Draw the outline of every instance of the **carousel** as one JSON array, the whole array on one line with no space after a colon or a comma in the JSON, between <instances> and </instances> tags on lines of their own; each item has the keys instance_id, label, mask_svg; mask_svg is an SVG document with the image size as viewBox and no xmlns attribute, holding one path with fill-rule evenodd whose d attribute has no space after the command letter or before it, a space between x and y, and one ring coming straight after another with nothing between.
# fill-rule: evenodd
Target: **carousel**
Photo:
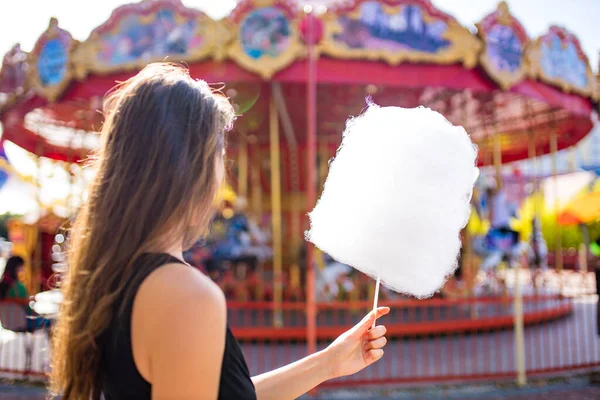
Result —
<instances>
[{"instance_id":1,"label":"carousel","mask_svg":"<svg viewBox=\"0 0 600 400\"><path fill-rule=\"evenodd\" d=\"M577 38L566 29L552 25L544 35L532 39L503 2L471 30L459 24L454 17L435 8L429 0L345 0L330 6L299 6L298 2L281 0L242 0L227 18L214 20L198 10L187 8L178 0L146 0L120 7L83 42L78 42L53 18L31 52L26 53L17 45L4 57L0 78L0 118L3 128L2 141L9 141L39 157L68 165L81 163L98 144L103 96L116 82L126 80L150 62L167 60L187 64L191 75L223 88L240 116L229 138L230 184L237 198L244 199L244 213L267 233L271 253L252 274L224 273L225 286L231 287L230 322L240 339L273 338L274 332L282 338L307 340L314 346L317 339L332 337L343 330L346 315L369 307L370 282L357 275L346 277L329 301L322 300L320 281L331 261L303 241L308 222L306 212L314 206L317 194L326 177L329 159L335 155L347 117L359 114L370 97L376 104L409 107L423 105L442 113L451 123L464 126L478 145L480 165L494 167L497 187L502 187L502 167L504 163L533 158L574 146L591 131L599 94L596 79ZM400 298L385 300L399 308L390 320L390 335L412 335L512 327L512 308L498 306L486 296L475 297L472 280L463 299L436 298L422 303ZM524 319L526 324L554 319L571 312L571 303L556 294L524 296ZM477 262L467 229L462 264L463 276L476 276Z\"/></svg>"}]
</instances>

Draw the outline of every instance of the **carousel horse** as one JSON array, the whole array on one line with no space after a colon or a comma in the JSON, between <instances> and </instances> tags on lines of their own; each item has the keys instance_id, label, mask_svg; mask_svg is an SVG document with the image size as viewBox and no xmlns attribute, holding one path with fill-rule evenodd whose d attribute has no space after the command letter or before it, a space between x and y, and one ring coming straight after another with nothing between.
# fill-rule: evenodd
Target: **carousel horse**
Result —
<instances>
[{"instance_id":1,"label":"carousel horse","mask_svg":"<svg viewBox=\"0 0 600 400\"><path fill-rule=\"evenodd\" d=\"M503 227L501 228L492 228L483 236L476 236L473 240L473 246L475 253L484 259L480 265L480 269L485 272L488 277L496 281L500 286L503 293L506 293L506 284L502 278L498 277L495 273L502 264L512 267L515 262L519 262L520 258L519 255L522 254L524 244L520 242L518 232Z\"/></svg>"}]
</instances>

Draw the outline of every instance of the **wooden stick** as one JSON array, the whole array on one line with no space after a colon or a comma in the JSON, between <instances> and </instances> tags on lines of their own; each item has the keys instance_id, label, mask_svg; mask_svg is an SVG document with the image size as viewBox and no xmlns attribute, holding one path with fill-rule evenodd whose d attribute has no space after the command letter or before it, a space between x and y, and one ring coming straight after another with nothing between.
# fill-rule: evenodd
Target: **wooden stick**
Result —
<instances>
[{"instance_id":1,"label":"wooden stick","mask_svg":"<svg viewBox=\"0 0 600 400\"><path fill-rule=\"evenodd\" d=\"M378 302L380 283L380 275L378 274L377 278L375 291L374 295L374 299L373 312L375 314L375 318L372 325L372 328L375 328L376 324L377 317L376 316L376 311L378 306Z\"/></svg>"}]
</instances>

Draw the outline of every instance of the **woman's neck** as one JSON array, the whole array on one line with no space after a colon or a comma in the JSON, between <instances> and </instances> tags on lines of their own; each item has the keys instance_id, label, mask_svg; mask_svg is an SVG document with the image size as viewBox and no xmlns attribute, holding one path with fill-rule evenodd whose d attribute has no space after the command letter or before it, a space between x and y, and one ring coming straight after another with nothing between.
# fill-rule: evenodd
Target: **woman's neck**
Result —
<instances>
[{"instance_id":1,"label":"woman's neck","mask_svg":"<svg viewBox=\"0 0 600 400\"><path fill-rule=\"evenodd\" d=\"M178 244L180 245L169 245L171 246L166 245L160 246L162 245L153 246L150 250L151 252L156 253L163 253L168 254L172 256L181 260L183 260L183 248L182 244Z\"/></svg>"}]
</instances>

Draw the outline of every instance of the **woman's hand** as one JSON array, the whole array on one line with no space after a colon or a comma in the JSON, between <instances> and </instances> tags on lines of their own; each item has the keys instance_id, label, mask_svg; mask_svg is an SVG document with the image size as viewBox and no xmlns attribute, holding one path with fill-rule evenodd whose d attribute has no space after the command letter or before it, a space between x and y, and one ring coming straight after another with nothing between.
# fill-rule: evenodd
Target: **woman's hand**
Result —
<instances>
[{"instance_id":1,"label":"woman's hand","mask_svg":"<svg viewBox=\"0 0 600 400\"><path fill-rule=\"evenodd\" d=\"M328 348L296 362L252 378L259 400L278 400L295 399L327 380L356 373L381 358L383 354L382 347L387 343L384 335L386 331L385 327L380 326L370 329L375 319L389 313L389 307L382 307L377 309L376 313L371 312L358 324L337 338Z\"/></svg>"},{"instance_id":2,"label":"woman's hand","mask_svg":"<svg viewBox=\"0 0 600 400\"><path fill-rule=\"evenodd\" d=\"M390 309L387 307L381 307L376 310L376 316L373 311L366 315L363 320L337 338L325 351L330 361L332 379L353 374L360 371L366 367L380 359L384 353L383 348L387 342L385 336L386 330L385 326L377 326L371 330L374 319L378 318L389 313Z\"/></svg>"}]
</instances>

